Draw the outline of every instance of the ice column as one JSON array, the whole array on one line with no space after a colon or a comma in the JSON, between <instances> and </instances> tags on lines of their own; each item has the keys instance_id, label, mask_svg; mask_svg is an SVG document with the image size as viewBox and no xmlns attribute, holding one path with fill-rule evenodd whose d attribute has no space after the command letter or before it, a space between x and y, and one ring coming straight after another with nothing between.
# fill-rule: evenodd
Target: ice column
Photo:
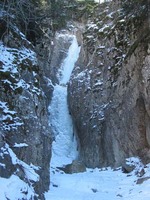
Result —
<instances>
[{"instance_id":1,"label":"ice column","mask_svg":"<svg viewBox=\"0 0 150 200\"><path fill-rule=\"evenodd\" d=\"M77 61L79 55L80 49L78 45L76 37L73 34L72 38L72 42L68 51L67 57L66 57L61 66L59 71L60 77L58 74L59 78L59 84L57 84L54 88L51 104L49 107L50 118L50 122L52 129L53 132L55 136L55 140L52 145L52 153L51 166L55 167L56 166L62 166L63 164L67 164L72 162L72 160L76 158L78 153L77 150L77 145L73 130L73 126L71 117L69 113L67 101L67 83L69 80L76 61ZM68 37L68 35L65 36Z\"/></svg>"}]
</instances>

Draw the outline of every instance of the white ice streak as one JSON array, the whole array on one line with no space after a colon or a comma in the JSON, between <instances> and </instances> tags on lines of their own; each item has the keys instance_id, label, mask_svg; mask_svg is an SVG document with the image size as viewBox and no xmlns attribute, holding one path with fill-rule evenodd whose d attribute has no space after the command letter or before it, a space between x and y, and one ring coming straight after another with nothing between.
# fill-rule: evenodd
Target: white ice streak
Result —
<instances>
[{"instance_id":1,"label":"white ice streak","mask_svg":"<svg viewBox=\"0 0 150 200\"><path fill-rule=\"evenodd\" d=\"M18 143L20 144L16 143L12 146L16 148L28 147L28 144L24 143Z\"/></svg>"},{"instance_id":2,"label":"white ice streak","mask_svg":"<svg viewBox=\"0 0 150 200\"><path fill-rule=\"evenodd\" d=\"M61 69L61 73L60 84L67 84L68 80L69 81L72 71L74 67L75 63L76 62L79 55L80 50L80 46L79 48L78 45L77 40L75 36L73 36L73 40L68 52L68 54L66 58L62 64L60 71Z\"/></svg>"},{"instance_id":3,"label":"white ice streak","mask_svg":"<svg viewBox=\"0 0 150 200\"><path fill-rule=\"evenodd\" d=\"M96 2L101 4L102 3L112 1L110 0L93 0Z\"/></svg>"},{"instance_id":4,"label":"white ice streak","mask_svg":"<svg viewBox=\"0 0 150 200\"><path fill-rule=\"evenodd\" d=\"M51 105L49 108L50 116L50 121L53 132L55 136L55 141L53 142L52 155L51 165L54 166L58 166L64 164L64 158L66 163L71 162L72 158L76 156L74 154L76 146L73 134L73 127L71 118L68 110L67 99L67 88L59 85L56 85L54 89Z\"/></svg>"},{"instance_id":5,"label":"white ice streak","mask_svg":"<svg viewBox=\"0 0 150 200\"><path fill-rule=\"evenodd\" d=\"M64 164L70 163L71 161L77 157L76 142L73 130L73 125L71 117L69 113L67 101L67 85L66 85L69 80L76 61L77 61L78 55L79 55L80 47L79 47L75 36L72 36L72 42L68 52L68 54L61 66L60 73L61 75L59 79L59 84L54 87L53 97L51 103L49 107L50 119L50 124L52 128L55 137L55 141L53 142L52 149L52 153L51 166L61 166ZM68 35L65 36L68 37Z\"/></svg>"}]
</instances>

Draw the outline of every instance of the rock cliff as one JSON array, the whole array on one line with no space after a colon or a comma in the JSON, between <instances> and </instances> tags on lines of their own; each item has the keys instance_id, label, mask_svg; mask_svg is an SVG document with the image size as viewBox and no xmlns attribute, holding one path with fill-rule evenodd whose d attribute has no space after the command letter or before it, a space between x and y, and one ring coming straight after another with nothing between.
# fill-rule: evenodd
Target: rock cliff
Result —
<instances>
[{"instance_id":1,"label":"rock cliff","mask_svg":"<svg viewBox=\"0 0 150 200\"><path fill-rule=\"evenodd\" d=\"M24 188L19 192L23 195L22 199L44 199L43 193L49 189L49 167L51 155L51 145L52 139L51 132L48 120L48 108L52 94L53 88L48 70L48 67L52 48L51 41L48 37L43 35L43 39L39 42L43 46L42 50L37 44L36 48L27 39L13 22L7 31L6 27L8 26L5 14L1 9L0 24L1 29L0 36L1 39L0 44L0 118L0 176L4 178L8 178L13 175L17 176L27 184L26 189ZM30 187L33 191L31 195L29 196ZM6 193L6 198L9 198Z\"/></svg>"},{"instance_id":2,"label":"rock cliff","mask_svg":"<svg viewBox=\"0 0 150 200\"><path fill-rule=\"evenodd\" d=\"M92 12L89 16L83 34L78 38L82 44L80 56L72 75L68 88L69 92L68 100L70 109L79 139L80 143L80 154L81 158L88 167L94 167L111 166L115 167L123 164L125 158L132 156L140 156L145 163L150 162L150 120L149 85L150 48L149 44L150 40L150 31L148 11L148 1L131 1L129 6L127 1L114 1L107 2L93 8Z\"/></svg>"}]
</instances>

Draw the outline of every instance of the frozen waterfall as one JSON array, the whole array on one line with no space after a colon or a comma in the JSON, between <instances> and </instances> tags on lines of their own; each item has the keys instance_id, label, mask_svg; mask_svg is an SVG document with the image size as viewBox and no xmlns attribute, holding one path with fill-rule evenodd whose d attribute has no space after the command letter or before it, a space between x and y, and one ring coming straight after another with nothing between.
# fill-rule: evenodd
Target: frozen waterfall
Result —
<instances>
[{"instance_id":1,"label":"frozen waterfall","mask_svg":"<svg viewBox=\"0 0 150 200\"><path fill-rule=\"evenodd\" d=\"M52 99L51 104L49 107L50 118L50 122L55 138L55 140L52 145L52 153L51 166L55 167L70 163L76 158L78 154L77 149L76 139L74 135L73 129L73 125L71 117L69 113L67 101L67 83L70 79L71 73L78 58L80 50L80 48L78 45L76 37L74 35L72 36L66 34L65 37L71 37L72 41L66 58L63 62L61 66L58 74L59 80L59 84L55 85Z\"/></svg>"}]
</instances>

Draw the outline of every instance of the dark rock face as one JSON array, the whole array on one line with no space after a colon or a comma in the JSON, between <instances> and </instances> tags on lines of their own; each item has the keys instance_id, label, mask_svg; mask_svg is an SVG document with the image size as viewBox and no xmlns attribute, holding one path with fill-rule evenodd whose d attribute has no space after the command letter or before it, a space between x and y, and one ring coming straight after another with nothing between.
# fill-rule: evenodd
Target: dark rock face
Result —
<instances>
[{"instance_id":1,"label":"dark rock face","mask_svg":"<svg viewBox=\"0 0 150 200\"><path fill-rule=\"evenodd\" d=\"M94 11L95 15L88 20L83 37L83 41L80 56L75 68L68 87L69 93L69 98L68 96L70 110L76 127L80 143L81 158L88 167L107 166L109 165L115 167L121 165L125 158L133 156L140 156L145 163L150 161L149 151L150 153L150 130L149 126L150 122L149 101L149 82L150 50L148 44L150 42L149 33L149 26L147 5L139 7L143 16L128 17L132 12L131 10L128 15L120 7L118 1L103 4Z\"/></svg>"},{"instance_id":2,"label":"dark rock face","mask_svg":"<svg viewBox=\"0 0 150 200\"><path fill-rule=\"evenodd\" d=\"M150 177L146 177L142 178L139 178L136 183L137 184L141 184L146 181L150 179Z\"/></svg>"},{"instance_id":3,"label":"dark rock face","mask_svg":"<svg viewBox=\"0 0 150 200\"><path fill-rule=\"evenodd\" d=\"M52 140L50 127L48 121L48 107L52 95L53 87L50 78L50 76L47 72L47 68L45 68L45 62L48 66L48 63L43 61L41 56L37 56L31 43L26 40L24 35L16 32L15 36L10 33L11 37L7 34L0 43L1 58L0 65L0 88L1 92L0 99L0 172L0 177L9 178L12 174L16 174L21 179L30 185L32 181L35 194L39 194L39 199L44 199L43 193L49 189L49 169L51 154L51 144ZM31 174L35 172L35 177L31 178L27 176L27 171L31 171ZM44 49L45 53L41 51L47 58L50 53L49 49ZM9 41L9 45L4 41ZM15 40L18 40L13 46Z\"/></svg>"}]
</instances>

